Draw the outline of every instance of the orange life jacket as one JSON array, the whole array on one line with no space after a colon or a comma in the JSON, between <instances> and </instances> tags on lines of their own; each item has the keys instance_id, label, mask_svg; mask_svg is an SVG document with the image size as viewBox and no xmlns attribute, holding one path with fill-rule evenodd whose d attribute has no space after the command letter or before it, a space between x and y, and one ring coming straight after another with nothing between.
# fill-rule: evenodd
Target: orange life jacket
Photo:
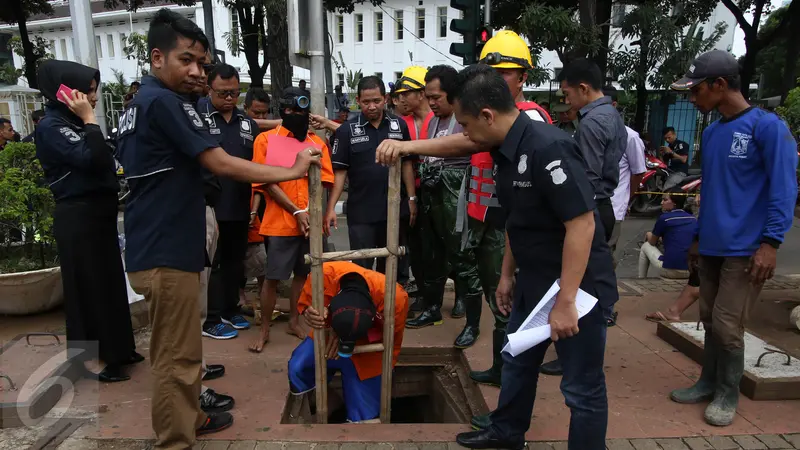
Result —
<instances>
[{"instance_id":1,"label":"orange life jacket","mask_svg":"<svg viewBox=\"0 0 800 450\"><path fill-rule=\"evenodd\" d=\"M431 110L428 115L424 119L421 130L417 130L414 114L410 114L402 117L406 122L410 133L411 140L427 139L428 135L428 128L434 116L434 114ZM414 163L415 183L416 188L420 188L421 181L419 169L419 163Z\"/></svg>"},{"instance_id":2,"label":"orange life jacket","mask_svg":"<svg viewBox=\"0 0 800 450\"><path fill-rule=\"evenodd\" d=\"M471 176L469 184L467 212L469 216L478 220L484 222L491 207L499 207L500 204L496 196L495 183L493 176L494 165L490 152L482 152L472 155L471 160ZM527 102L519 102L515 105L521 111L535 110L540 113L547 123L552 124L552 120L546 110L533 101Z\"/></svg>"}]
</instances>

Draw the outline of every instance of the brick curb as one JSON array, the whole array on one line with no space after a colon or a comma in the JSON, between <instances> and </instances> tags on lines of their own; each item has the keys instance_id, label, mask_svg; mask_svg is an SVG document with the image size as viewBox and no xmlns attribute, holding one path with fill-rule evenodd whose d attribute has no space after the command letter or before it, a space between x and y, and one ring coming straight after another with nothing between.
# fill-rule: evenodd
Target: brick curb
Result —
<instances>
[{"instance_id":1,"label":"brick curb","mask_svg":"<svg viewBox=\"0 0 800 450\"><path fill-rule=\"evenodd\" d=\"M716 436L704 437L629 439L612 439L607 441L606 449L611 450L747 450L800 449L800 434L763 434L756 435ZM245 440L241 441L218 440L203 440L194 445L193 450L464 450L461 446L453 442L431 442L415 443L409 442L377 443L349 442L345 443L333 442L312 443L304 442L284 442ZM153 440L111 439L92 439L68 438L57 447L58 450L137 450L152 449ZM527 450L567 450L567 443L563 441L557 442L528 442Z\"/></svg>"}]
</instances>

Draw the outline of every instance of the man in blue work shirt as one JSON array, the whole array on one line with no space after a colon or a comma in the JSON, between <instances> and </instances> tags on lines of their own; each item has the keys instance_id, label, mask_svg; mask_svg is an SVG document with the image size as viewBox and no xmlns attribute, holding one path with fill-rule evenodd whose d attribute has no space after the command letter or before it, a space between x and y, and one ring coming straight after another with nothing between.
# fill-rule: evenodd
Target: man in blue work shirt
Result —
<instances>
[{"instance_id":1,"label":"man in blue work shirt","mask_svg":"<svg viewBox=\"0 0 800 450\"><path fill-rule=\"evenodd\" d=\"M250 328L249 322L241 315L238 307L241 279L244 273L244 259L247 248L247 238L250 216L251 185L227 178L220 178L221 193L215 209L219 232L219 236L208 289L210 293L206 320L203 326L203 335L216 339L228 339L237 336L237 330ZM253 157L253 146L255 137L258 133L258 125L236 107L240 92L238 71L228 64L217 64L208 75L209 96L200 100L197 108L207 123L211 135L219 140L220 146L230 155L250 161Z\"/></svg>"},{"instance_id":2,"label":"man in blue work shirt","mask_svg":"<svg viewBox=\"0 0 800 450\"><path fill-rule=\"evenodd\" d=\"M143 79L141 88L120 119L118 131L118 148L131 191L125 210L126 264L132 287L147 299L151 328L150 359L154 385L151 412L157 449L185 449L194 446L196 435L219 431L230 426L234 420L228 412L206 415L200 408L202 346L199 307L199 275L205 264L205 207L202 166L219 175L250 182L273 183L302 177L321 152L315 148L300 152L292 168L268 167L229 155L219 145L187 96L194 91L202 76L208 41L200 28L190 19L164 8L153 16L148 34L148 44L152 75Z\"/></svg>"},{"instance_id":3,"label":"man in blue work shirt","mask_svg":"<svg viewBox=\"0 0 800 450\"><path fill-rule=\"evenodd\" d=\"M778 116L750 105L741 93L738 61L730 54L717 49L695 58L684 77L671 86L674 90L689 91L689 100L704 114L716 109L723 117L704 130L702 138L703 208L699 222L700 317L705 329L704 357L701 376L692 387L673 391L670 398L679 403L695 403L712 400L703 415L710 425L725 426L732 423L738 403L739 384L744 370L744 325L765 281L773 277L776 265L776 252L792 224L794 207L798 193L795 169L798 164L796 143L786 125Z\"/></svg>"}]
</instances>

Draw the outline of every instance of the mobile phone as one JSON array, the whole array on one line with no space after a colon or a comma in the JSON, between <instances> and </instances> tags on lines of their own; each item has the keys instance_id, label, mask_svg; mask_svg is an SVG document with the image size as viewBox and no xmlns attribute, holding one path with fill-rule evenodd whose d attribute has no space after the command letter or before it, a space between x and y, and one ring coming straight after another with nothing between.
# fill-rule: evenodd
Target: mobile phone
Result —
<instances>
[{"instance_id":1,"label":"mobile phone","mask_svg":"<svg viewBox=\"0 0 800 450\"><path fill-rule=\"evenodd\" d=\"M72 93L73 89L68 87L63 84L61 84L56 94L56 98L63 103L67 104L66 99L72 99Z\"/></svg>"}]
</instances>

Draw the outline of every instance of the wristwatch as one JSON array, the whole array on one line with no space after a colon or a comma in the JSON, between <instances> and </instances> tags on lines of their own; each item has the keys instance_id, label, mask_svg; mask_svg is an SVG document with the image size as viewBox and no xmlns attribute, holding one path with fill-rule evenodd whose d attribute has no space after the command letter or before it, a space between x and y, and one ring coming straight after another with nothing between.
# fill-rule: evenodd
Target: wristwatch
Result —
<instances>
[{"instance_id":1,"label":"wristwatch","mask_svg":"<svg viewBox=\"0 0 800 450\"><path fill-rule=\"evenodd\" d=\"M417 199L417 197L415 196L411 196L407 199L410 201L416 201Z\"/></svg>"}]
</instances>

